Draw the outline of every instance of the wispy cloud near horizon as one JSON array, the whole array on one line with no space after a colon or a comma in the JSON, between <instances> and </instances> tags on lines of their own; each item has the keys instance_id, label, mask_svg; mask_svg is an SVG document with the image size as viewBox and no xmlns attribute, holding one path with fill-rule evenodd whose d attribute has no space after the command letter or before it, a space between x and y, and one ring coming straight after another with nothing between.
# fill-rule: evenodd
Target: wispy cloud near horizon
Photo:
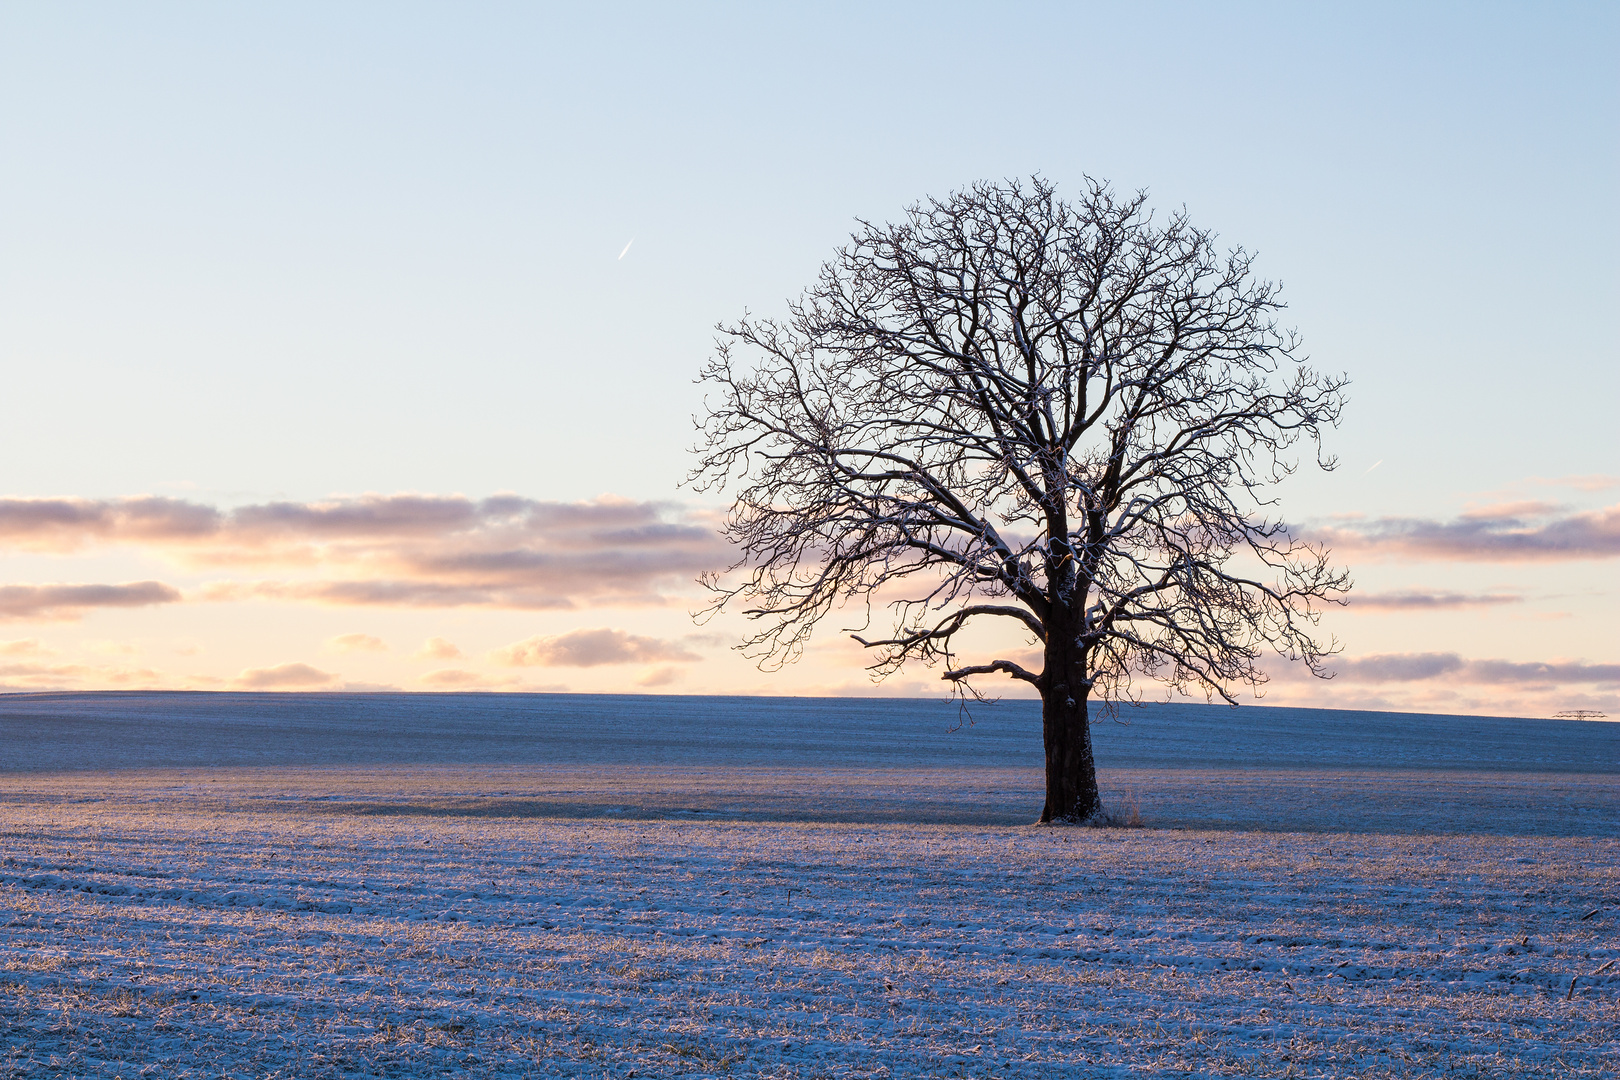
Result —
<instances>
[{"instance_id":1,"label":"wispy cloud near horizon","mask_svg":"<svg viewBox=\"0 0 1620 1080\"><path fill-rule=\"evenodd\" d=\"M1526 501L1476 508L1449 521L1404 517L1338 521L1302 530L1305 536L1341 552L1352 552L1361 558L1393 557L1461 561L1513 562L1606 559L1620 556L1620 505L1587 511L1569 511L1543 502Z\"/></svg>"},{"instance_id":2,"label":"wispy cloud near horizon","mask_svg":"<svg viewBox=\"0 0 1620 1080\"><path fill-rule=\"evenodd\" d=\"M1335 681L1358 683L1405 683L1444 679L1461 682L1502 686L1537 687L1577 684L1620 688L1620 663L1594 663L1572 659L1548 661L1515 661L1503 659L1471 659L1454 652L1433 651L1372 654L1352 657L1336 656L1326 665L1334 674ZM1276 666L1271 670L1272 677L1302 681L1311 678L1299 665Z\"/></svg>"},{"instance_id":3,"label":"wispy cloud near horizon","mask_svg":"<svg viewBox=\"0 0 1620 1080\"><path fill-rule=\"evenodd\" d=\"M1318 707L1505 716L1549 716L1566 709L1584 708L1612 714L1620 709L1620 664L1571 659L1524 661L1495 658L1477 659L1452 651L1414 651L1333 657L1328 666L1335 676L1328 680L1313 679L1298 665L1266 664L1271 679L1265 688L1263 703L1306 705Z\"/></svg>"},{"instance_id":4,"label":"wispy cloud near horizon","mask_svg":"<svg viewBox=\"0 0 1620 1080\"><path fill-rule=\"evenodd\" d=\"M270 502L226 510L182 500L147 496L123 499L0 499L0 550L66 555L106 547L137 547L194 571L269 570L276 576L205 582L196 596L207 601L257 600L363 606L424 607L480 606L526 610L567 609L582 603L661 605L671 592L686 592L698 573L724 564L730 555L707 512L673 503L635 502L607 497L580 503L545 502L505 494L475 501L464 496L363 495L308 503ZM29 601L19 592L13 602L20 607Z\"/></svg>"},{"instance_id":5,"label":"wispy cloud near horizon","mask_svg":"<svg viewBox=\"0 0 1620 1080\"><path fill-rule=\"evenodd\" d=\"M301 662L293 662L262 668L245 669L232 683L238 688L256 690L306 689L326 687L338 681L339 675L323 671Z\"/></svg>"},{"instance_id":6,"label":"wispy cloud near horizon","mask_svg":"<svg viewBox=\"0 0 1620 1080\"><path fill-rule=\"evenodd\" d=\"M590 667L598 665L661 662L696 662L703 658L676 643L608 628L576 630L557 636L535 636L494 651L490 657L492 662L505 666L545 666Z\"/></svg>"},{"instance_id":7,"label":"wispy cloud near horizon","mask_svg":"<svg viewBox=\"0 0 1620 1080\"><path fill-rule=\"evenodd\" d=\"M89 685L99 688L148 688L162 685L167 677L162 672L149 668L139 667L91 665L79 663L0 662L0 689L40 690Z\"/></svg>"},{"instance_id":8,"label":"wispy cloud near horizon","mask_svg":"<svg viewBox=\"0 0 1620 1080\"><path fill-rule=\"evenodd\" d=\"M1479 593L1463 593L1441 590L1403 590L1389 593L1370 593L1352 590L1347 599L1346 609L1354 612L1373 611L1406 611L1410 612L1487 607L1523 603L1525 598L1520 594L1501 592Z\"/></svg>"},{"instance_id":9,"label":"wispy cloud near horizon","mask_svg":"<svg viewBox=\"0 0 1620 1080\"><path fill-rule=\"evenodd\" d=\"M1606 490L1620 486L1620 476L1607 474L1584 474L1547 478L1534 478L1531 482L1542 486L1563 487L1581 491L1593 492Z\"/></svg>"}]
</instances>

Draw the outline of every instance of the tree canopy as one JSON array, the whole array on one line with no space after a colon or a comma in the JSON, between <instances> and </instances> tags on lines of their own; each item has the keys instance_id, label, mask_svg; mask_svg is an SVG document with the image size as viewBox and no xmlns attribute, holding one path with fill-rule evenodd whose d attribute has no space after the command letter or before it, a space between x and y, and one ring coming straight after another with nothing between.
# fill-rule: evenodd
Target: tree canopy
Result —
<instances>
[{"instance_id":1,"label":"tree canopy","mask_svg":"<svg viewBox=\"0 0 1620 1080\"><path fill-rule=\"evenodd\" d=\"M726 326L702 377L710 387L694 479L700 487L736 485L725 532L740 554L734 567L705 579L717 609L737 605L758 625L740 647L767 667L794 659L828 612L854 601L868 613L856 630L880 676L913 661L943 664L943 678L970 693L973 677L1002 672L1041 691L1048 763L1047 820L1083 818L1099 810L1085 703L1131 697L1135 677L1227 699L1266 680L1258 661L1272 649L1318 673L1334 645L1316 636L1321 604L1341 599L1349 579L1276 515L1273 486L1296 468L1295 445L1305 440L1321 468L1320 433L1340 420L1346 380L1322 375L1305 364L1296 335L1278 326L1278 286L1256 276L1243 248L1222 251L1180 211L1156 222L1143 193L1121 196L1091 180L1073 203L1039 179L982 184L911 207L896 224L863 223L782 319L745 317ZM1011 656L962 657L952 643L979 619L1015 620L1042 649L1040 670ZM874 597L891 615L880 633L869 629Z\"/></svg>"}]
</instances>

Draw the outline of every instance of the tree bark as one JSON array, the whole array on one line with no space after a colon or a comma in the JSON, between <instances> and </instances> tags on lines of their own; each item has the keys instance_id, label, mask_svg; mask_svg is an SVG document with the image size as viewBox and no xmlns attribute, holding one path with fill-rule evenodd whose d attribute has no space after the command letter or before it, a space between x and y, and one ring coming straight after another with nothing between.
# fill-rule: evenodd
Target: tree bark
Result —
<instances>
[{"instance_id":1,"label":"tree bark","mask_svg":"<svg viewBox=\"0 0 1620 1080\"><path fill-rule=\"evenodd\" d=\"M1072 633L1054 632L1048 636L1045 671L1040 682L1046 767L1046 801L1039 822L1082 822L1101 810L1089 727L1088 702L1084 653L1064 639L1072 639Z\"/></svg>"}]
</instances>

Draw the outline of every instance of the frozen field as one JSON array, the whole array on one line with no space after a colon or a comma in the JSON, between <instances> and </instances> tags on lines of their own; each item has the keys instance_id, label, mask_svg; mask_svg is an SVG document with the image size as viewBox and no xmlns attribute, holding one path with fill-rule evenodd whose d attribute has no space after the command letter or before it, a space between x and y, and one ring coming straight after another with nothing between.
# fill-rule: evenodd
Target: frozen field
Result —
<instances>
[{"instance_id":1,"label":"frozen field","mask_svg":"<svg viewBox=\"0 0 1620 1080\"><path fill-rule=\"evenodd\" d=\"M1102 772L1110 805L1138 804L1147 829L1030 828L1039 800L1039 771L1015 759L1016 732L977 722L978 758L939 742L861 769L837 762L838 740L806 749L798 766L687 753L536 751L524 762L511 731L482 745L506 739L512 764L492 764L447 741L439 755L462 763L262 764L317 745L272 747L192 718L211 767L160 767L188 741L160 723L122 771L97 758L113 743L72 745L31 737L12 700L0 794L0 1077L660 1077L1613 1076L1620 1071L1620 810L1609 725L1560 726L1532 752L1512 746L1522 729L1480 722L1475 743L1441 745L1445 722L1421 730L1381 769L1354 732L1409 729L1408 721L1317 719L1327 767L1300 767L1301 719L1259 716L1243 734L1276 769L1192 764L1201 718L1106 731L1113 745L1147 728L1132 764ZM63 722L133 725L126 697L118 717ZM1268 725L1286 730L1264 755ZM878 740L884 713L862 719Z\"/></svg>"}]
</instances>

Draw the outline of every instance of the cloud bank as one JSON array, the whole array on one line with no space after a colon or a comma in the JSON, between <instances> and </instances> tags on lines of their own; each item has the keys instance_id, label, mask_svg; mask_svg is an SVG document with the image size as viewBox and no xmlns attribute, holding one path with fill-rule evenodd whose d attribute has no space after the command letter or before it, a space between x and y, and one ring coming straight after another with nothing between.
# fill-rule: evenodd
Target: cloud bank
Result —
<instances>
[{"instance_id":1,"label":"cloud bank","mask_svg":"<svg viewBox=\"0 0 1620 1080\"><path fill-rule=\"evenodd\" d=\"M1581 684L1620 685L1620 664L1596 664L1579 661L1543 662L1520 662L1504 660L1471 660L1450 652L1377 654L1359 658L1338 660L1331 665L1339 677L1348 681L1377 683L1419 681L1447 677L1476 684L1513 685Z\"/></svg>"},{"instance_id":2,"label":"cloud bank","mask_svg":"<svg viewBox=\"0 0 1620 1080\"><path fill-rule=\"evenodd\" d=\"M1473 687L1496 687L1518 691L1581 686L1620 689L1620 663L1596 663L1578 659L1543 661L1518 661L1503 659L1473 659L1451 651L1385 653L1333 657L1326 667L1335 674L1327 686L1443 683ZM1270 661L1265 667L1273 682L1324 685L1310 676L1302 665Z\"/></svg>"},{"instance_id":3,"label":"cloud bank","mask_svg":"<svg viewBox=\"0 0 1620 1080\"><path fill-rule=\"evenodd\" d=\"M200 598L214 601L265 600L342 605L434 608L472 606L532 610L573 608L581 604L659 604L673 591L686 592L698 573L727 564L730 554L705 512L670 504L604 498L582 503L545 502L507 495L483 499L409 494L362 496L314 502L269 502L226 510L178 499L151 497L104 500L64 498L0 500L0 550L66 554L99 547L120 546L143 548L197 572L250 572L255 576L211 581L199 593ZM19 593L10 602L19 610L73 612L98 602L48 604Z\"/></svg>"},{"instance_id":4,"label":"cloud bank","mask_svg":"<svg viewBox=\"0 0 1620 1080\"><path fill-rule=\"evenodd\" d=\"M148 668L90 665L75 663L22 663L0 663L0 688L25 690L56 689L65 687L92 686L100 688L140 689L157 688L166 684L166 676L162 672Z\"/></svg>"},{"instance_id":5,"label":"cloud bank","mask_svg":"<svg viewBox=\"0 0 1620 1080\"><path fill-rule=\"evenodd\" d=\"M1476 509L1449 521L1392 517L1358 521L1343 521L1307 530L1305 536L1340 551L1350 551L1367 558L1388 557L1503 562L1605 559L1620 556L1620 505L1589 511L1569 512L1542 502L1517 502Z\"/></svg>"},{"instance_id":6,"label":"cloud bank","mask_svg":"<svg viewBox=\"0 0 1620 1080\"><path fill-rule=\"evenodd\" d=\"M1620 664L1568 659L1545 661L1474 659L1449 650L1374 654L1334 658L1328 666L1336 675L1328 681L1313 679L1300 665L1268 662L1267 703L1339 708L1509 716L1548 716L1565 709L1583 708L1620 715Z\"/></svg>"}]
</instances>

